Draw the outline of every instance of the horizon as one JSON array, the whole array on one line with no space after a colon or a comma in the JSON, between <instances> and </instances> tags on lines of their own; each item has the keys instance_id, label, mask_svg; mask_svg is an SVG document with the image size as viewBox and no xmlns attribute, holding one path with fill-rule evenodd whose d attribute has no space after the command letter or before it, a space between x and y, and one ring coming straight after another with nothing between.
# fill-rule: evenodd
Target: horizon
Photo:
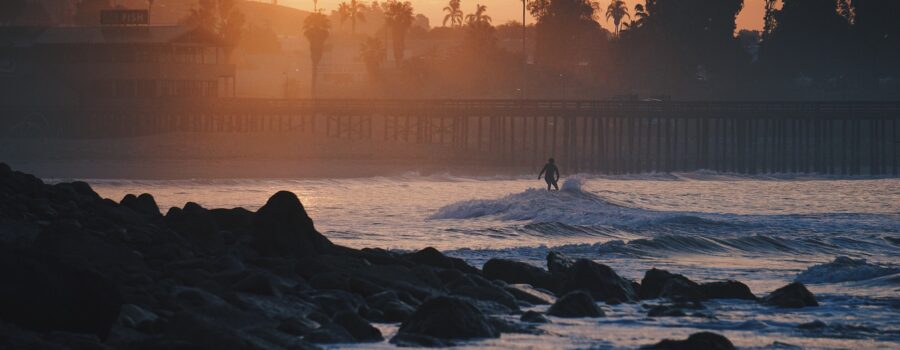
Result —
<instances>
[{"instance_id":1,"label":"horizon","mask_svg":"<svg viewBox=\"0 0 900 350\"><path fill-rule=\"evenodd\" d=\"M475 0L462 2L463 12L467 14L473 11L476 4L482 4L488 7L487 14L492 17L494 26L512 21L521 22L521 0ZM762 30L764 23L764 0L744 0L744 8L737 18L737 29ZM432 27L440 27L443 21L443 9L448 1L440 0L416 0L411 2L417 12L429 18ZM281 0L279 4L308 11L312 10L312 0ZM319 0L319 7L329 13L337 9L338 4L347 0ZM601 12L599 23L604 28L608 30L612 28L612 21L606 21ZM625 0L633 14L635 4L642 2L641 0ZM605 9L609 1L601 0L601 11ZM527 20L529 24L534 23L534 18L529 14ZM372 1L362 1L367 4Z\"/></svg>"}]
</instances>

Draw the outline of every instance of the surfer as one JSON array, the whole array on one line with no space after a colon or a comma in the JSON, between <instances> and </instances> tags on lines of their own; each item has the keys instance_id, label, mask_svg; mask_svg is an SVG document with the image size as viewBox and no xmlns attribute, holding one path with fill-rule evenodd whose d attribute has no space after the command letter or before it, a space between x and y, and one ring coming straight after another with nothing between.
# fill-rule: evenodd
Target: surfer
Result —
<instances>
[{"instance_id":1,"label":"surfer","mask_svg":"<svg viewBox=\"0 0 900 350\"><path fill-rule=\"evenodd\" d=\"M540 180L543 175L548 187L548 191L550 191L552 186L555 190L559 191L558 182L560 176L559 171L555 163L554 158L550 158L539 174L538 179Z\"/></svg>"}]
</instances>

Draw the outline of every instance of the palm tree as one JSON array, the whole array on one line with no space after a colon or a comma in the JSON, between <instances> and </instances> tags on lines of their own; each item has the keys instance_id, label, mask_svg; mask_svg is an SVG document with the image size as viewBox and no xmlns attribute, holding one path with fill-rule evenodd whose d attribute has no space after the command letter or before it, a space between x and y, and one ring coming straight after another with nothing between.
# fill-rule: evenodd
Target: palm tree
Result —
<instances>
[{"instance_id":1,"label":"palm tree","mask_svg":"<svg viewBox=\"0 0 900 350\"><path fill-rule=\"evenodd\" d=\"M360 57L366 65L367 72L369 73L370 79L375 80L379 72L384 61L385 49L384 43L380 39L373 37L367 37L360 47Z\"/></svg>"},{"instance_id":2,"label":"palm tree","mask_svg":"<svg viewBox=\"0 0 900 350\"><path fill-rule=\"evenodd\" d=\"M345 2L339 4L338 13L340 17L342 26L348 19L351 21L351 32L355 34L356 25L357 21L365 22L365 16L363 12L365 9L365 5L361 3L356 0L351 0L349 3Z\"/></svg>"},{"instance_id":3,"label":"palm tree","mask_svg":"<svg viewBox=\"0 0 900 350\"><path fill-rule=\"evenodd\" d=\"M628 7L623 0L612 0L607 8L606 15L607 22L612 18L614 23L615 29L615 34L618 38L620 30L622 19L625 17L631 18Z\"/></svg>"},{"instance_id":4,"label":"palm tree","mask_svg":"<svg viewBox=\"0 0 900 350\"><path fill-rule=\"evenodd\" d=\"M404 60L405 42L406 35L414 20L413 8L410 2L389 1L386 6L385 15L385 24L390 28L393 35L393 50L396 65L399 67Z\"/></svg>"},{"instance_id":5,"label":"palm tree","mask_svg":"<svg viewBox=\"0 0 900 350\"><path fill-rule=\"evenodd\" d=\"M485 14L488 8L484 5L476 4L476 12L472 14L466 15L466 22L471 25L478 24L489 24L492 22L492 18Z\"/></svg>"},{"instance_id":6,"label":"palm tree","mask_svg":"<svg viewBox=\"0 0 900 350\"><path fill-rule=\"evenodd\" d=\"M326 16L319 12L310 14L304 21L303 26L303 32L309 43L311 62L312 60L312 69L311 92L312 97L316 98L316 89L318 66L322 58L325 42L329 36L330 22Z\"/></svg>"},{"instance_id":7,"label":"palm tree","mask_svg":"<svg viewBox=\"0 0 900 350\"><path fill-rule=\"evenodd\" d=\"M446 26L448 21L450 21L452 27L457 27L462 26L463 22L463 13L461 9L461 0L450 0L448 6L443 9L447 13L444 18L443 22L443 26Z\"/></svg>"}]
</instances>

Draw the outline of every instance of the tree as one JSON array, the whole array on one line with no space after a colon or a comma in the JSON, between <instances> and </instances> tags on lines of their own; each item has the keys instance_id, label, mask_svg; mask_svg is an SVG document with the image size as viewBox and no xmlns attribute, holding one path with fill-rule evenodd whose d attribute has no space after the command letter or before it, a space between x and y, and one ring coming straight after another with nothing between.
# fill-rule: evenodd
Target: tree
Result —
<instances>
[{"instance_id":1,"label":"tree","mask_svg":"<svg viewBox=\"0 0 900 350\"><path fill-rule=\"evenodd\" d=\"M237 46L241 38L246 19L243 13L234 7L235 0L200 0L198 6L191 9L187 17L182 20L185 24L196 27L217 35L224 40L230 50Z\"/></svg>"},{"instance_id":2,"label":"tree","mask_svg":"<svg viewBox=\"0 0 900 350\"><path fill-rule=\"evenodd\" d=\"M371 80L375 80L379 77L381 68L384 61L385 53L386 49L382 41L375 37L367 37L360 47L360 57L366 65L366 68Z\"/></svg>"},{"instance_id":3,"label":"tree","mask_svg":"<svg viewBox=\"0 0 900 350\"><path fill-rule=\"evenodd\" d=\"M483 5L477 4L475 13L470 14L466 16L466 21L469 25L476 24L488 24L488 25L492 22L492 18L485 14L487 10L487 6Z\"/></svg>"},{"instance_id":4,"label":"tree","mask_svg":"<svg viewBox=\"0 0 900 350\"><path fill-rule=\"evenodd\" d=\"M405 43L405 39L409 29L415 19L412 6L410 2L402 2L393 0L386 3L385 18L386 25L390 29L393 36L393 49L396 66L400 67L404 59Z\"/></svg>"},{"instance_id":5,"label":"tree","mask_svg":"<svg viewBox=\"0 0 900 350\"><path fill-rule=\"evenodd\" d=\"M12 23L22 14L25 9L27 5L27 0L2 0L0 3L0 26L7 25Z\"/></svg>"},{"instance_id":6,"label":"tree","mask_svg":"<svg viewBox=\"0 0 900 350\"><path fill-rule=\"evenodd\" d=\"M356 0L351 0L349 3L345 2L339 4L338 13L340 17L342 26L348 19L351 21L351 32L355 35L357 21L361 22L365 22L366 18L363 12L366 10L366 6Z\"/></svg>"},{"instance_id":7,"label":"tree","mask_svg":"<svg viewBox=\"0 0 900 350\"><path fill-rule=\"evenodd\" d=\"M447 13L444 18L443 22L443 26L446 26L448 21L451 22L451 27L459 27L463 25L463 17L464 15L461 9L461 0L450 0L448 6L444 7L443 11Z\"/></svg>"},{"instance_id":8,"label":"tree","mask_svg":"<svg viewBox=\"0 0 900 350\"><path fill-rule=\"evenodd\" d=\"M624 17L631 19L628 8L624 0L612 0L607 8L606 13L606 17L607 21L613 19L615 30L615 34L618 38L620 30L620 26Z\"/></svg>"},{"instance_id":9,"label":"tree","mask_svg":"<svg viewBox=\"0 0 900 350\"><path fill-rule=\"evenodd\" d=\"M312 65L311 94L314 99L316 94L318 67L323 55L325 43L329 36L330 22L326 16L318 11L307 16L303 24L303 32L309 43L310 55Z\"/></svg>"},{"instance_id":10,"label":"tree","mask_svg":"<svg viewBox=\"0 0 900 350\"><path fill-rule=\"evenodd\" d=\"M595 5L588 0L534 0L528 3L528 8L533 17L537 18L536 31L536 59L539 63L559 68L572 68L578 62L586 58L589 53L592 42L600 31L600 27L595 18Z\"/></svg>"}]
</instances>

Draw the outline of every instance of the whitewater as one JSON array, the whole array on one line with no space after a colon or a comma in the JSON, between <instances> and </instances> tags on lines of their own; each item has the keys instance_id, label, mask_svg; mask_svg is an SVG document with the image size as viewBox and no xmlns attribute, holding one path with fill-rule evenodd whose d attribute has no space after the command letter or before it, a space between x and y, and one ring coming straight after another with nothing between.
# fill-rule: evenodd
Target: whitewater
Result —
<instances>
[{"instance_id":1,"label":"whitewater","mask_svg":"<svg viewBox=\"0 0 900 350\"><path fill-rule=\"evenodd\" d=\"M758 297L794 280L804 282L818 297L822 307L785 311L739 301L711 301L695 317L647 318L641 304L603 305L609 316L603 319L559 320L543 327L544 335L511 335L470 345L477 348L620 349L653 343L661 337L683 338L702 329L722 333L743 349L871 349L900 348L900 201L900 179L725 175L701 172L691 174L618 176L574 176L566 179L560 191L548 192L534 176L461 177L448 175L379 177L348 179L87 180L100 195L118 201L127 193L152 193L162 208L181 206L190 200L208 208L258 208L277 190L291 190L299 196L320 230L335 243L358 248L375 247L409 251L431 246L480 266L488 259L498 257L525 261L542 267L548 251L560 251L570 256L589 258L611 266L627 278L639 280L647 269L655 267L686 275L696 281L735 279L746 283ZM359 345L364 347L391 348L390 343ZM397 330L382 325L386 338Z\"/></svg>"}]
</instances>

